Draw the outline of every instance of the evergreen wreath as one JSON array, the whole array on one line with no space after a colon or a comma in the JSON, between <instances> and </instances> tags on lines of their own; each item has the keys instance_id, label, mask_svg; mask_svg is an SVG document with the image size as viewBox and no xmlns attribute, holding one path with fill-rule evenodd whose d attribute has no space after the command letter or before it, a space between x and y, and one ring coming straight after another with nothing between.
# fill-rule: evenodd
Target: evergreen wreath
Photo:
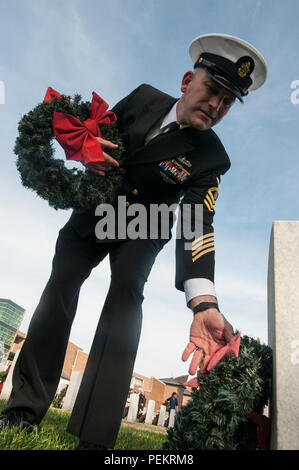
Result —
<instances>
[{"instance_id":1,"label":"evergreen wreath","mask_svg":"<svg viewBox=\"0 0 299 470\"><path fill-rule=\"evenodd\" d=\"M51 102L42 102L21 118L18 127L19 134L16 140L14 151L18 158L16 162L17 168L20 174L22 183L25 187L35 191L40 197L48 201L49 205L56 209L73 209L78 212L82 212L95 208L98 204L114 202L122 182L125 170L121 167L115 167L106 173L105 177L75 168L69 169L65 167L64 160L53 158L54 150L52 143L54 139L53 130L53 113L56 111L74 116L82 122L90 117L91 102L81 102L81 96L77 93L70 103L70 97L64 95L52 98ZM116 124L99 126L103 138L111 141L119 146L116 150L109 150L109 154L121 164L124 147Z\"/></svg>"},{"instance_id":2,"label":"evergreen wreath","mask_svg":"<svg viewBox=\"0 0 299 470\"><path fill-rule=\"evenodd\" d=\"M219 363L206 374L198 373L199 389L193 388L193 398L177 413L174 427L168 430L167 439L162 448L168 450L256 450L269 448L269 435L270 419L262 415L264 407L268 404L270 393L272 374L272 352L271 348L250 337L242 336L238 358L229 355L225 356Z\"/></svg>"}]
</instances>

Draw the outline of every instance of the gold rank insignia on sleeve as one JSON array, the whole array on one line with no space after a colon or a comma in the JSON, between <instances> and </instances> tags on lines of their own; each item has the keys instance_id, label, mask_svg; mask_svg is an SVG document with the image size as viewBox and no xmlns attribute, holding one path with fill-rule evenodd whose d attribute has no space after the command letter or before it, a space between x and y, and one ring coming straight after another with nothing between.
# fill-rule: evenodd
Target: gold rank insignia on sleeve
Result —
<instances>
[{"instance_id":1,"label":"gold rank insignia on sleeve","mask_svg":"<svg viewBox=\"0 0 299 470\"><path fill-rule=\"evenodd\" d=\"M206 234L196 239L192 242L192 262L194 262L199 258L205 254L215 250L214 241L214 232L210 232L212 233Z\"/></svg>"},{"instance_id":2,"label":"gold rank insignia on sleeve","mask_svg":"<svg viewBox=\"0 0 299 470\"><path fill-rule=\"evenodd\" d=\"M212 212L213 212L217 197L218 197L219 191L219 186L217 187L210 187L204 199L204 203L209 211Z\"/></svg>"}]
</instances>

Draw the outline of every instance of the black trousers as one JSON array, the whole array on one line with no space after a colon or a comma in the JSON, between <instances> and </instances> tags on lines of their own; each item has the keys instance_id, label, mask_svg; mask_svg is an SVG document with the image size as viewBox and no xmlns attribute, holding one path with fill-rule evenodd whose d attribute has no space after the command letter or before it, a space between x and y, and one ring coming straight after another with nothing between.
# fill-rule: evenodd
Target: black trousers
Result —
<instances>
[{"instance_id":1,"label":"black trousers","mask_svg":"<svg viewBox=\"0 0 299 470\"><path fill-rule=\"evenodd\" d=\"M130 240L99 243L93 234L81 238L68 222L60 231L56 246L51 275L32 318L25 341L15 366L13 377L13 389L4 412L21 410L30 423L37 424L42 420L54 397L59 383L72 323L75 316L81 286L93 270L109 253L111 270L111 283L99 321L81 384L67 430L82 440L113 448L117 437L128 393L140 336L142 320L143 289L156 257L165 242L160 240Z\"/></svg>"}]
</instances>

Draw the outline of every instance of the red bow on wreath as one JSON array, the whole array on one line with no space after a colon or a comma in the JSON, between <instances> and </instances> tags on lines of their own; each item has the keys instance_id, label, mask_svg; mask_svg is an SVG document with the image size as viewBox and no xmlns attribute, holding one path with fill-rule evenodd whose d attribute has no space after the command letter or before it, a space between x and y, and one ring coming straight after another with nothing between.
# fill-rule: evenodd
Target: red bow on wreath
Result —
<instances>
[{"instance_id":1,"label":"red bow on wreath","mask_svg":"<svg viewBox=\"0 0 299 470\"><path fill-rule=\"evenodd\" d=\"M90 114L90 118L82 122L72 115L59 112L54 112L53 123L54 136L63 148L65 152L67 160L72 160L83 161L84 164L97 161L104 161L102 149L96 137L102 137L100 130L98 126L106 124L114 124L117 120L116 115L112 112L107 110L109 105L93 91ZM53 96L60 97L59 93L49 87L46 94L44 101L51 101Z\"/></svg>"}]
</instances>

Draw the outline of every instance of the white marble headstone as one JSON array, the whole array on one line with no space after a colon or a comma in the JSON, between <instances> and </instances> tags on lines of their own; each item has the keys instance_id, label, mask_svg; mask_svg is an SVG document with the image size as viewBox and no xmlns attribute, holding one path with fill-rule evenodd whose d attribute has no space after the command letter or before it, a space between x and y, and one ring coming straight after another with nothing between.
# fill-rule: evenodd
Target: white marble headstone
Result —
<instances>
[{"instance_id":1,"label":"white marble headstone","mask_svg":"<svg viewBox=\"0 0 299 470\"><path fill-rule=\"evenodd\" d=\"M268 275L268 343L273 351L273 373L272 396L270 403L270 415L272 423L271 442L271 450L299 450L299 221L274 221L272 229L269 254Z\"/></svg>"}]
</instances>

